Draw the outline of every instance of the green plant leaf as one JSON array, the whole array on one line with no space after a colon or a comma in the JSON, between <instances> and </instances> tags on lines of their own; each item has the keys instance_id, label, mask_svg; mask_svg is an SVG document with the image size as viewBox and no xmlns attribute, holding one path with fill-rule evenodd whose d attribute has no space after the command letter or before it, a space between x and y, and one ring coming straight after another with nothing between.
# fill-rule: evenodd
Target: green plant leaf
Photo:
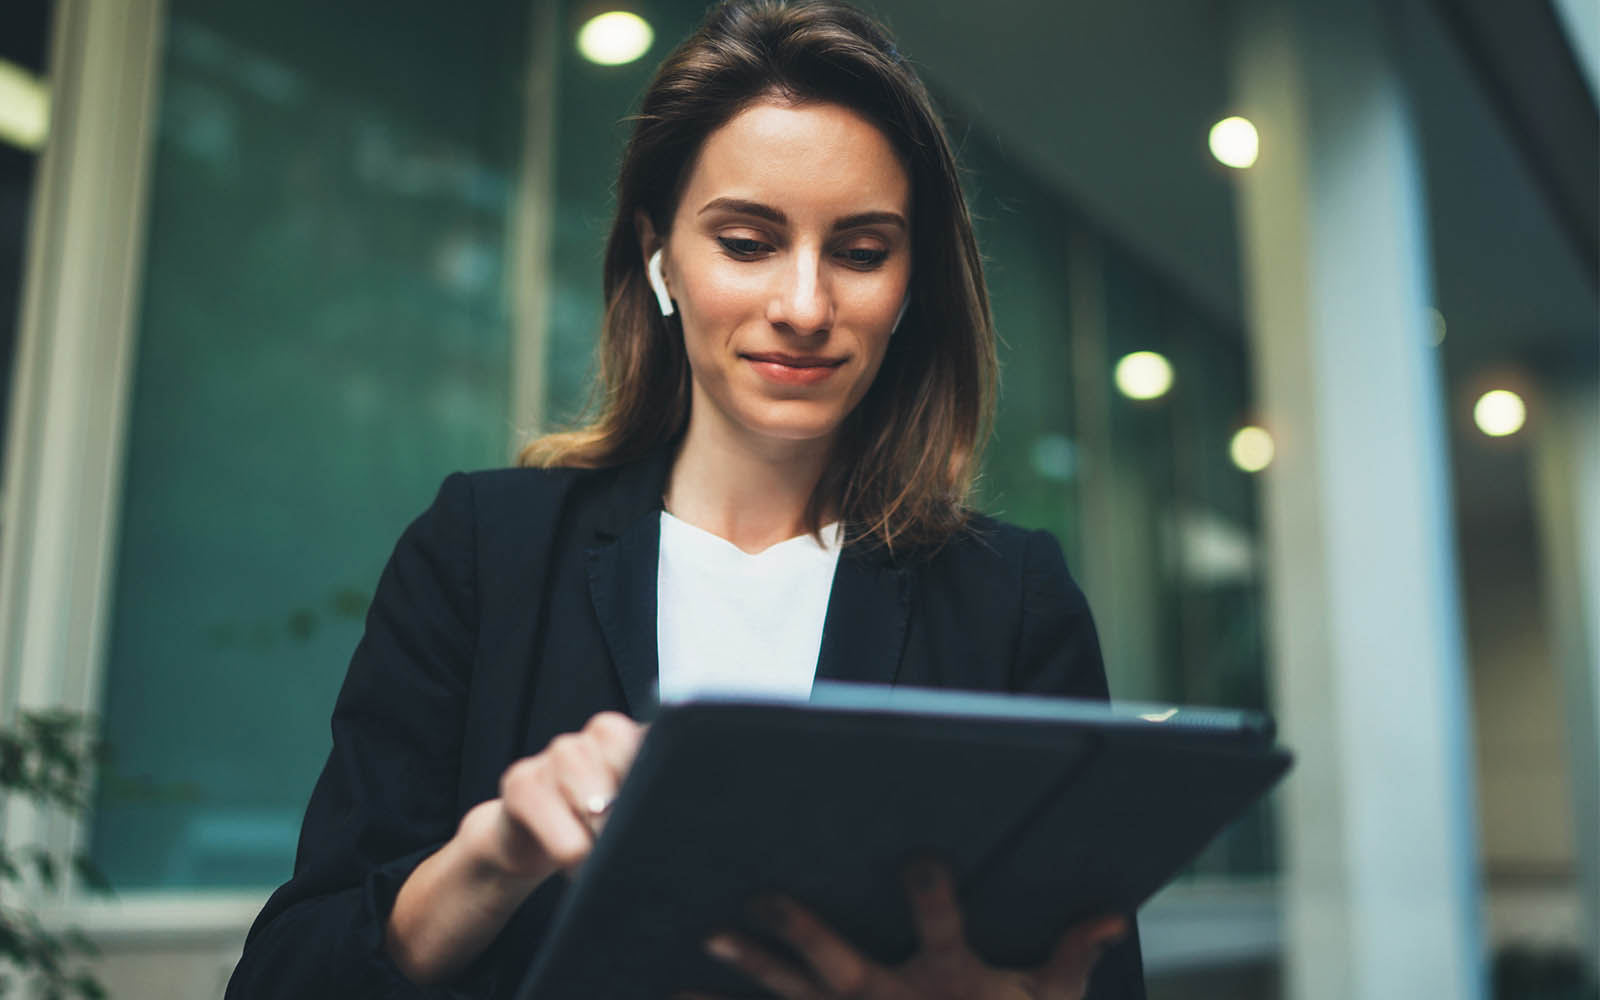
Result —
<instances>
[{"instance_id":1,"label":"green plant leaf","mask_svg":"<svg viewBox=\"0 0 1600 1000\"><path fill-rule=\"evenodd\" d=\"M11 921L7 915L0 915L0 955L15 962L19 965L23 964L28 951L26 937Z\"/></svg>"},{"instance_id":2,"label":"green plant leaf","mask_svg":"<svg viewBox=\"0 0 1600 1000\"><path fill-rule=\"evenodd\" d=\"M92 718L67 709L22 712L13 727L0 729L0 803L12 796L74 814L87 808L89 790L96 771L109 754L105 745L92 737L98 726ZM94 942L76 929L55 932L45 928L35 914L24 908L0 906L0 998L23 991L33 998L104 1000L107 992L90 971L77 967L83 958L98 952ZM46 890L58 886L65 865L70 863L85 885L100 891L110 890L106 878L84 857L59 854L39 845L10 848L0 842L0 882L21 883L31 874Z\"/></svg>"},{"instance_id":3,"label":"green plant leaf","mask_svg":"<svg viewBox=\"0 0 1600 1000\"><path fill-rule=\"evenodd\" d=\"M26 748L22 741L10 732L0 731L0 787L7 789L18 789L23 786L25 774Z\"/></svg>"},{"instance_id":4,"label":"green plant leaf","mask_svg":"<svg viewBox=\"0 0 1600 1000\"><path fill-rule=\"evenodd\" d=\"M97 893L108 894L113 894L113 886L105 874L93 862L89 855L80 853L72 857L73 867L79 879L85 887Z\"/></svg>"},{"instance_id":5,"label":"green plant leaf","mask_svg":"<svg viewBox=\"0 0 1600 1000\"><path fill-rule=\"evenodd\" d=\"M102 985L92 974L85 972L75 977L72 984L79 997L83 1000L106 1000L108 993Z\"/></svg>"},{"instance_id":6,"label":"green plant leaf","mask_svg":"<svg viewBox=\"0 0 1600 1000\"><path fill-rule=\"evenodd\" d=\"M61 934L66 949L88 956L94 956L100 953L98 944L81 931L75 928L67 928Z\"/></svg>"},{"instance_id":7,"label":"green plant leaf","mask_svg":"<svg viewBox=\"0 0 1600 1000\"><path fill-rule=\"evenodd\" d=\"M32 848L28 852L31 863L42 885L47 889L55 889L59 882L59 869L55 859L45 848Z\"/></svg>"}]
</instances>

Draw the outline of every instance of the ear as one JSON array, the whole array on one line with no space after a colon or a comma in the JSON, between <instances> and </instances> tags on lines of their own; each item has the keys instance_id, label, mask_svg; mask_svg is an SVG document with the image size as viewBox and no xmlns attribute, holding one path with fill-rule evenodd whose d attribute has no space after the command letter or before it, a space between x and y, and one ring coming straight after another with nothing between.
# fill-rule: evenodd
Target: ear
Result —
<instances>
[{"instance_id":1,"label":"ear","mask_svg":"<svg viewBox=\"0 0 1600 1000\"><path fill-rule=\"evenodd\" d=\"M641 250L641 259L648 260L653 253L663 247L664 243L661 237L657 234L648 214L644 209L637 209L634 214L634 226Z\"/></svg>"}]
</instances>

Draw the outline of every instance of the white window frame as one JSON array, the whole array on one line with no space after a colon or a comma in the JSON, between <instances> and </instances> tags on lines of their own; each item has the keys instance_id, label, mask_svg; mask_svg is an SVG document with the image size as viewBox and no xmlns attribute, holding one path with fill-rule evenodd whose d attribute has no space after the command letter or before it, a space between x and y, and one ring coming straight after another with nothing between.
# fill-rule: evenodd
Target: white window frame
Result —
<instances>
[{"instance_id":1,"label":"white window frame","mask_svg":"<svg viewBox=\"0 0 1600 1000\"><path fill-rule=\"evenodd\" d=\"M132 371L164 0L56 0L50 63L51 132L36 167L0 505L0 717L11 723L23 710L60 707L91 713L97 711L122 476L124 429ZM83 824L12 802L4 819L7 844L82 844ZM69 880L62 899L76 892Z\"/></svg>"}]
</instances>

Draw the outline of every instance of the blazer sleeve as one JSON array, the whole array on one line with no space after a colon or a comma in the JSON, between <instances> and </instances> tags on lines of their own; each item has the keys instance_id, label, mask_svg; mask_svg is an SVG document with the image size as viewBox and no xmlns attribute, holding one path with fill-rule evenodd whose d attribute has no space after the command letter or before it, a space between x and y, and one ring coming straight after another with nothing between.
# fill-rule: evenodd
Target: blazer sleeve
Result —
<instances>
[{"instance_id":1,"label":"blazer sleeve","mask_svg":"<svg viewBox=\"0 0 1600 1000\"><path fill-rule=\"evenodd\" d=\"M1070 574L1055 537L1045 530L1030 531L1024 543L1022 575L1022 615L1017 654L1013 660L1011 686L1013 691L1108 700L1108 686L1098 638L1086 598Z\"/></svg>"},{"instance_id":2,"label":"blazer sleeve","mask_svg":"<svg viewBox=\"0 0 1600 1000\"><path fill-rule=\"evenodd\" d=\"M1108 700L1109 694L1102 654L1087 600L1069 572L1057 541L1052 534L1042 530L1029 533L1024 549L1022 622L1013 667L1012 688L1020 692ZM1087 1000L1144 1000L1146 994L1137 926L1131 913L1128 935L1102 953L1091 979Z\"/></svg>"},{"instance_id":3,"label":"blazer sleeve","mask_svg":"<svg viewBox=\"0 0 1600 1000\"><path fill-rule=\"evenodd\" d=\"M459 821L457 791L468 677L476 642L475 546L471 479L457 473L445 481L431 507L406 529L384 570L332 716L332 751L315 787L305 816L292 879L273 894L251 929L226 994L228 1000L325 997L450 997L476 994L472 988L423 990L406 980L384 954L383 931L399 887L420 862L452 836Z\"/></svg>"}]
</instances>

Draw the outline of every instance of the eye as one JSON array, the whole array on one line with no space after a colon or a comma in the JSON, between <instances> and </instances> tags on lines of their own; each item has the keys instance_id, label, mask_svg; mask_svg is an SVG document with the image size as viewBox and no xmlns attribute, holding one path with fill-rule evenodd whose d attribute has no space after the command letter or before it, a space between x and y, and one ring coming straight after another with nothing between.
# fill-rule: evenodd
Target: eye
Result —
<instances>
[{"instance_id":1,"label":"eye","mask_svg":"<svg viewBox=\"0 0 1600 1000\"><path fill-rule=\"evenodd\" d=\"M850 266L864 270L872 269L882 264L888 255L888 251L866 247L858 247L844 250L839 254Z\"/></svg>"},{"instance_id":2,"label":"eye","mask_svg":"<svg viewBox=\"0 0 1600 1000\"><path fill-rule=\"evenodd\" d=\"M719 244L731 255L737 258L744 259L754 258L771 249L768 245L758 240L748 238L728 237L716 237Z\"/></svg>"}]
</instances>

